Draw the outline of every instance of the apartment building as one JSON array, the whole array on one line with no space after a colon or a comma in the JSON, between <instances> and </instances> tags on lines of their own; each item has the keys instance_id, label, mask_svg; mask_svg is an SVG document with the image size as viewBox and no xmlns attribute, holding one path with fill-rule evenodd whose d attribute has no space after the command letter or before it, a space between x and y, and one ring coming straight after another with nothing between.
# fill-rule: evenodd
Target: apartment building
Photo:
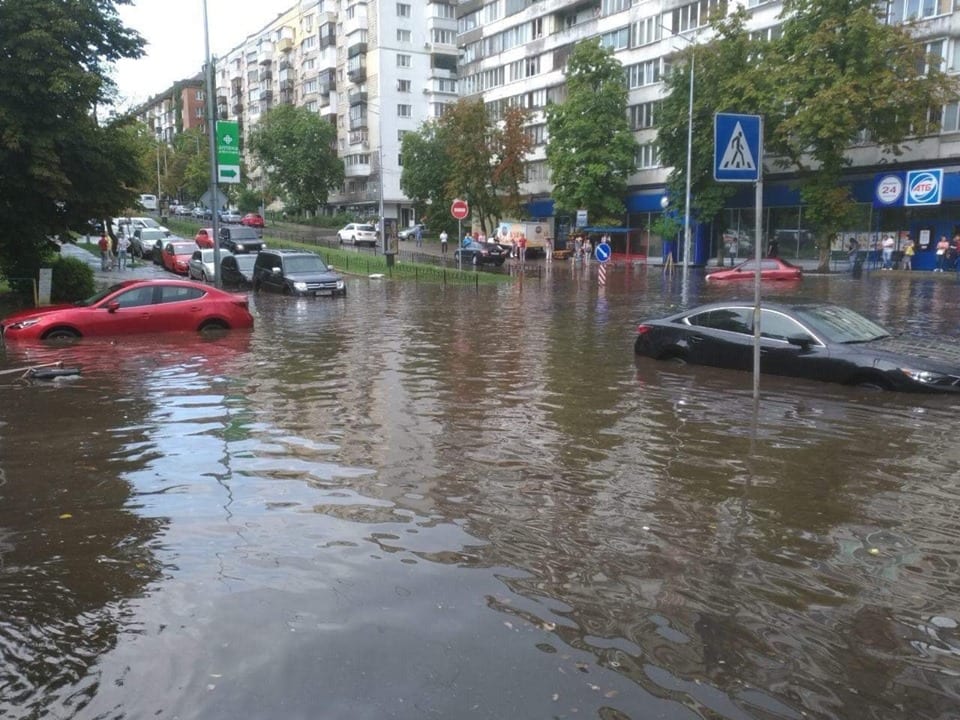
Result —
<instances>
[{"instance_id":1,"label":"apartment building","mask_svg":"<svg viewBox=\"0 0 960 720\"><path fill-rule=\"evenodd\" d=\"M204 132L206 128L205 105L206 94L202 74L191 78L175 82L170 88L158 94L136 108L133 113L138 120L154 131L158 138L168 143L177 135L185 131L196 128Z\"/></svg>"},{"instance_id":2,"label":"apartment building","mask_svg":"<svg viewBox=\"0 0 960 720\"><path fill-rule=\"evenodd\" d=\"M376 219L383 205L383 216L406 226L415 221L412 208L400 189L400 142L404 133L416 130L422 123L442 113L446 105L457 100L456 5L452 2L413 0L301 0L217 61L216 89L218 117L238 121L244 139L263 114L279 103L299 105L315 112L337 126L337 152L344 162L346 179L341 191L331 195L330 208ZM251 178L255 183L262 171L247 157Z\"/></svg>"},{"instance_id":3,"label":"apartment building","mask_svg":"<svg viewBox=\"0 0 960 720\"><path fill-rule=\"evenodd\" d=\"M630 179L625 222L629 228L647 228L661 210L669 168L662 167L656 146L657 102L662 99L672 56L688 46L709 39L708 17L718 9L733 9L736 3L724 0L466 0L458 5L459 83L462 97L481 97L495 117L510 105L519 104L532 112L529 128L536 144L523 192L530 197L530 217L552 217L554 212L549 174L545 160L546 131L544 109L548 102L563 102L565 91L563 68L576 43L595 38L612 51L625 68L629 89L629 119L639 145L635 173ZM895 230L921 239L958 230L949 214L960 206L960 106L956 102L944 108L942 133L910 144L909 150L900 158L885 157L867 140L850 151L854 161L850 176L857 200L865 206L862 227L850 231ZM889 22L911 22L918 42L925 42L928 52L942 56L949 72L960 72L960 12L954 12L951 0L932 0L926 3L896 0L888 4ZM932 167L943 169L943 205L906 210L902 207L874 207L878 174ZM784 254L808 254L813 235L804 232L803 207L786 171L765 176L764 226L773 233L782 228L796 246L781 242ZM779 31L780 0L746 0L750 30L764 37L776 37ZM727 224L738 233L753 227L753 194L750 188L731 203ZM693 262L700 263L712 255L718 233L728 230L696 226ZM662 253L658 238L644 238L651 255Z\"/></svg>"}]
</instances>

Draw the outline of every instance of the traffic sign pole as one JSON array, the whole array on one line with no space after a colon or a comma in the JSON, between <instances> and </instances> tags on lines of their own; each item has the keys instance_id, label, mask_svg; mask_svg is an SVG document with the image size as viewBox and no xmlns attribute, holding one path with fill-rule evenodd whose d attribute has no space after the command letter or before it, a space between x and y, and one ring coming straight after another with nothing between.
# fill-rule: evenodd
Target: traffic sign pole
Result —
<instances>
[{"instance_id":1,"label":"traffic sign pole","mask_svg":"<svg viewBox=\"0 0 960 720\"><path fill-rule=\"evenodd\" d=\"M450 210L452 217L458 220L458 238L457 242L458 246L457 254L458 260L458 269L462 271L462 254L463 250L462 231L462 222L469 214L469 205L466 200L456 199L452 202Z\"/></svg>"}]
</instances>

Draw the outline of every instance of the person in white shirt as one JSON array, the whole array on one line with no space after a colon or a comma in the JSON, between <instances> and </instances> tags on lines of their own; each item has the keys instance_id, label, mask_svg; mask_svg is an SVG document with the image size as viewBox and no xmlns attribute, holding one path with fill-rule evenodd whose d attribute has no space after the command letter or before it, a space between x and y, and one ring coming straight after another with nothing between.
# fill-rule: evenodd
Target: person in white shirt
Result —
<instances>
[{"instance_id":1,"label":"person in white shirt","mask_svg":"<svg viewBox=\"0 0 960 720\"><path fill-rule=\"evenodd\" d=\"M441 245L441 253L445 255L447 253L448 243L448 234L444 229L440 234L439 238Z\"/></svg>"}]
</instances>

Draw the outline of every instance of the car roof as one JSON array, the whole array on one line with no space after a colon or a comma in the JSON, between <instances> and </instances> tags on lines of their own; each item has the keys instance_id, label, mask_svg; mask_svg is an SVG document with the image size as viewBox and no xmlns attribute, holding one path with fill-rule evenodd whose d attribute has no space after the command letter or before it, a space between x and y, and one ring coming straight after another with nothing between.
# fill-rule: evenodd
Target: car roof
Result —
<instances>
[{"instance_id":1,"label":"car roof","mask_svg":"<svg viewBox=\"0 0 960 720\"><path fill-rule=\"evenodd\" d=\"M259 252L265 256L272 254L285 257L296 256L313 256L320 257L318 253L303 250L283 249L266 249Z\"/></svg>"}]
</instances>

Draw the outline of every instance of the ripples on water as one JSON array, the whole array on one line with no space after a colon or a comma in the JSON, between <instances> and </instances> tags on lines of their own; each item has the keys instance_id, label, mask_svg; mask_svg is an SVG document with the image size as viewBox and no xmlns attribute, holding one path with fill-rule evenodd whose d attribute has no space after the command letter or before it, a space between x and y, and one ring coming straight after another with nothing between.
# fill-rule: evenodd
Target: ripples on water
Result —
<instances>
[{"instance_id":1,"label":"ripples on water","mask_svg":"<svg viewBox=\"0 0 960 720\"><path fill-rule=\"evenodd\" d=\"M5 368L61 358L84 366L83 377L69 383L25 385L0 375L0 529L0 717L318 717L407 717L794 718L948 717L958 708L957 543L960 527L952 402L763 378L763 399L754 413L749 376L632 359L634 322L731 291L693 286L688 297L655 274L614 274L605 291L559 264L550 279L478 291L354 280L344 302L256 297L257 329L211 341L154 338L62 348L8 349ZM956 306L956 287L890 281L806 280L804 292L829 296L915 332L953 331L939 308Z\"/></svg>"}]
</instances>

